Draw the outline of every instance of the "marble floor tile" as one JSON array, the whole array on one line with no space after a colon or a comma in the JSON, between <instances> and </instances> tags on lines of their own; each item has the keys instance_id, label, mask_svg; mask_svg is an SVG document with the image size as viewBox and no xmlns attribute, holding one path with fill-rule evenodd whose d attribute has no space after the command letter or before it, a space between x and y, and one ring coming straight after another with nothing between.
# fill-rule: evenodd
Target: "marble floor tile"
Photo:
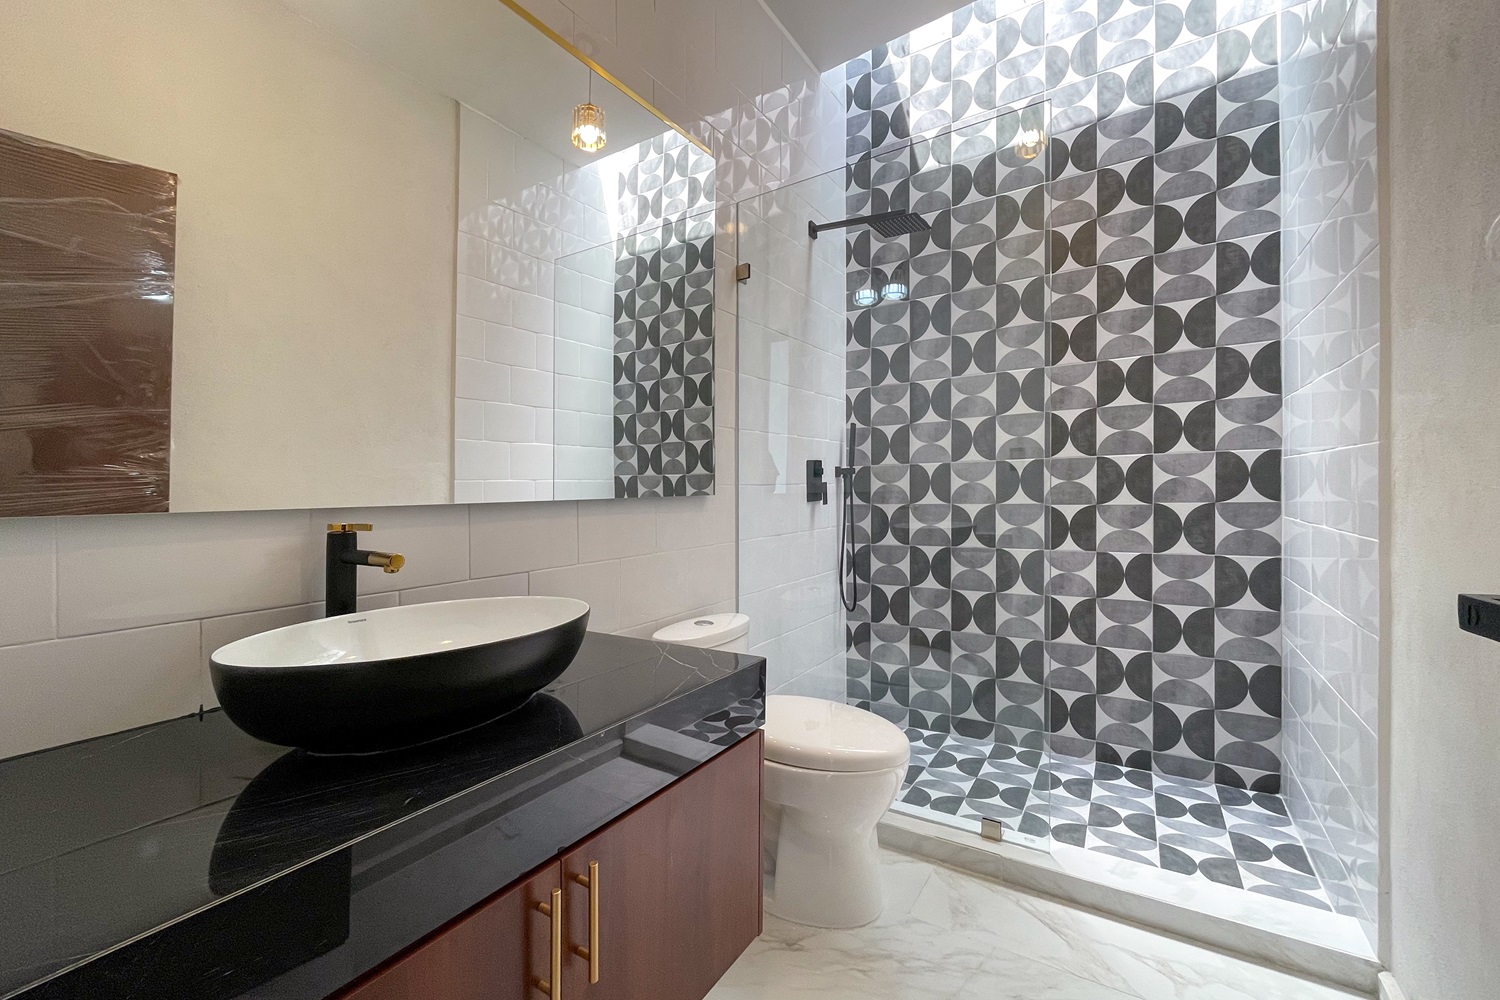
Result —
<instances>
[{"instance_id":1,"label":"marble floor tile","mask_svg":"<svg viewBox=\"0 0 1500 1000\"><path fill-rule=\"evenodd\" d=\"M1158 1000L1354 1000L1354 995L976 877L886 850L882 858L888 905L881 918L867 927L842 931L805 928L768 916L765 932L717 985L708 1000L789 1000L808 996L832 1000Z\"/></svg>"}]
</instances>

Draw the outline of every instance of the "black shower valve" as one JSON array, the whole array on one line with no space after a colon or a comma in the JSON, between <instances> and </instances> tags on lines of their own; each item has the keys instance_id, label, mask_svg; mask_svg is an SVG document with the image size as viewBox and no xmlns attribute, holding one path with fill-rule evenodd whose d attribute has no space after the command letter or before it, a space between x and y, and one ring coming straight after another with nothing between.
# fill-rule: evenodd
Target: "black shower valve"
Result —
<instances>
[{"instance_id":1,"label":"black shower valve","mask_svg":"<svg viewBox=\"0 0 1500 1000\"><path fill-rule=\"evenodd\" d=\"M822 461L818 459L808 459L806 469L806 500L811 503L820 503L827 506L829 496L829 485L824 479L824 467Z\"/></svg>"}]
</instances>

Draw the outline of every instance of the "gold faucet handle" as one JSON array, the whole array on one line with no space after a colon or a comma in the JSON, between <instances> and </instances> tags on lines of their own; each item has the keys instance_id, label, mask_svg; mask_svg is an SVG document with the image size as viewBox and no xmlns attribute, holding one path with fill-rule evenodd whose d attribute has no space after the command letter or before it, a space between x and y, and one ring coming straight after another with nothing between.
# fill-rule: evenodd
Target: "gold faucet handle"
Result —
<instances>
[{"instance_id":1,"label":"gold faucet handle","mask_svg":"<svg viewBox=\"0 0 1500 1000\"><path fill-rule=\"evenodd\" d=\"M326 530L331 533L358 532L367 532L373 530L373 525L366 523L329 523Z\"/></svg>"}]
</instances>

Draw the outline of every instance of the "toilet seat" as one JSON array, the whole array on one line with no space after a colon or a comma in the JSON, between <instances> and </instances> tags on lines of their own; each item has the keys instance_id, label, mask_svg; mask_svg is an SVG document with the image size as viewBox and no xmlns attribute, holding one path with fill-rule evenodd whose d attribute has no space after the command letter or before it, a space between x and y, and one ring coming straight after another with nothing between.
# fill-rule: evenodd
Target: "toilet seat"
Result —
<instances>
[{"instance_id":1,"label":"toilet seat","mask_svg":"<svg viewBox=\"0 0 1500 1000\"><path fill-rule=\"evenodd\" d=\"M788 695L771 695L766 700L765 754L766 760L786 766L825 772L874 772L906 767L910 756L910 743L904 732L891 722L862 709L822 699Z\"/></svg>"}]
</instances>

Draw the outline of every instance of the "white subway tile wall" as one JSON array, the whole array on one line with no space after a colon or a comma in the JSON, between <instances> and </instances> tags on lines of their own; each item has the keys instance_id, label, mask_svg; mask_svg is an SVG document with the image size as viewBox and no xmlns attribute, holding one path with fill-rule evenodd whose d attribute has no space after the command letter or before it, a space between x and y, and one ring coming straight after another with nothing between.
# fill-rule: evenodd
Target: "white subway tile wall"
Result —
<instances>
[{"instance_id":1,"label":"white subway tile wall","mask_svg":"<svg viewBox=\"0 0 1500 1000\"><path fill-rule=\"evenodd\" d=\"M1285 439L1283 463L1285 680L1284 697L1284 786L1289 812L1336 909L1359 919L1374 946L1377 934L1379 878L1377 741L1379 674L1379 480L1380 290L1376 164L1375 0L1281 0L1283 201L1286 208L1283 255Z\"/></svg>"}]
</instances>

